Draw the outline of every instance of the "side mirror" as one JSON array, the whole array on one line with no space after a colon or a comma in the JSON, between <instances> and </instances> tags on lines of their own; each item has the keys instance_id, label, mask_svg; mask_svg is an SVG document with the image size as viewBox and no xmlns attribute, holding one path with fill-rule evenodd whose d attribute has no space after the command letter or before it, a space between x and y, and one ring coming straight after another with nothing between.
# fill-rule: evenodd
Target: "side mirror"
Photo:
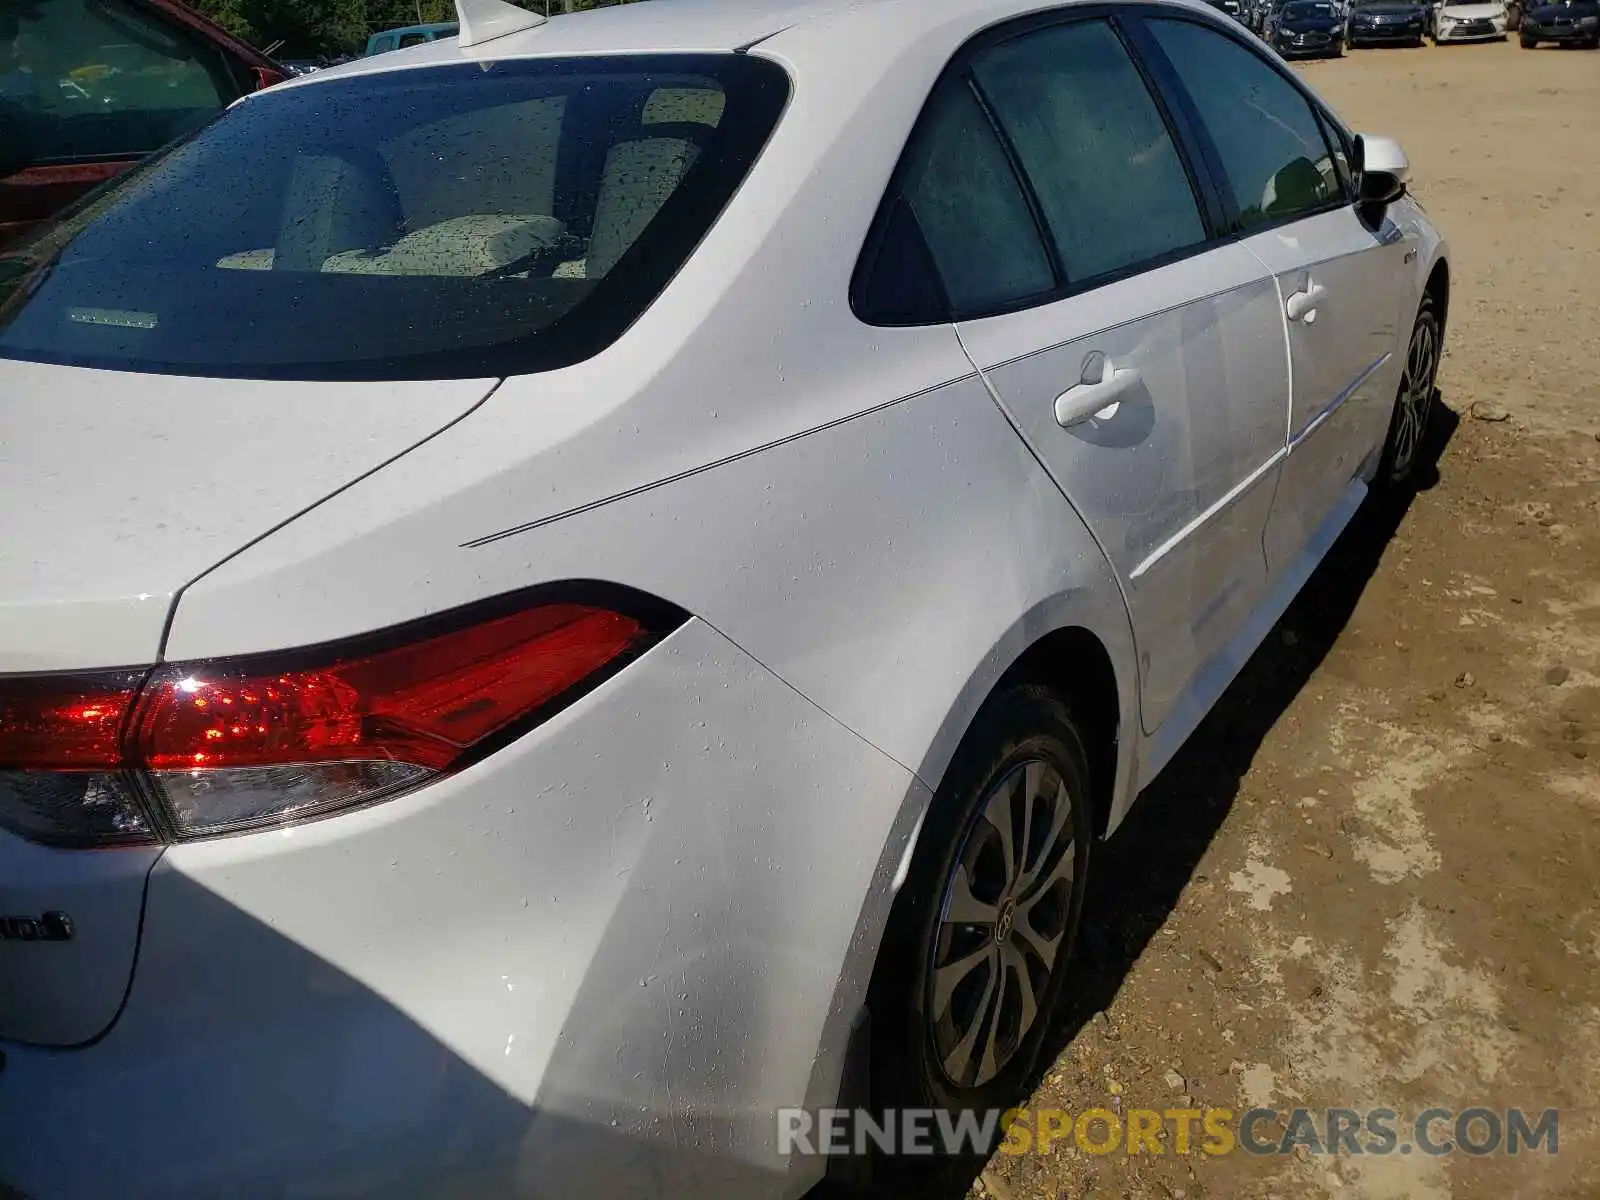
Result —
<instances>
[{"instance_id":1,"label":"side mirror","mask_svg":"<svg viewBox=\"0 0 1600 1200\"><path fill-rule=\"evenodd\" d=\"M1365 205L1388 205L1400 199L1405 193L1410 180L1410 168L1408 159L1398 142L1391 138L1373 135L1359 135L1356 140L1358 202Z\"/></svg>"}]
</instances>

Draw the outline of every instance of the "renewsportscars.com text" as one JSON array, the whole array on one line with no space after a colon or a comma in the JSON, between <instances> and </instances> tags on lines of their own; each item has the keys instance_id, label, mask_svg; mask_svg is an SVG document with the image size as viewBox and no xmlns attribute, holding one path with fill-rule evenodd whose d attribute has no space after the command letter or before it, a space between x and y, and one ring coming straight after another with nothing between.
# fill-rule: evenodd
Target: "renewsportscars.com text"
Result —
<instances>
[{"instance_id":1,"label":"renewsportscars.com text","mask_svg":"<svg viewBox=\"0 0 1600 1200\"><path fill-rule=\"evenodd\" d=\"M1049 1108L950 1112L939 1110L782 1109L778 1114L779 1152L786 1154L840 1156L882 1153L898 1155L1029 1154L1225 1155L1240 1152L1257 1156L1286 1155L1301 1149L1312 1155L1360 1156L1559 1153L1559 1110L1498 1109L1476 1105L1458 1110L1433 1106L1406 1118L1393 1108L1266 1109L1190 1108L1069 1111Z\"/></svg>"}]
</instances>

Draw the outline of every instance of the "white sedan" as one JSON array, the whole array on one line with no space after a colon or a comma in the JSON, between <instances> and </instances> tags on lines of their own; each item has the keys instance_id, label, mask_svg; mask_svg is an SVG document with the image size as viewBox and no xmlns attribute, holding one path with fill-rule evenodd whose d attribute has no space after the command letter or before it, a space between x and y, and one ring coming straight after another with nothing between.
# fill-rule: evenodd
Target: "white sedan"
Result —
<instances>
[{"instance_id":1,"label":"white sedan","mask_svg":"<svg viewBox=\"0 0 1600 1200\"><path fill-rule=\"evenodd\" d=\"M493 0L462 0L462 36L312 74L256 95L0 259L0 1189L31 1197L340 1195L785 1197L805 1192L828 1164L782 1136L778 1109L852 1103L982 1111L1017 1099L1073 981L1072 950L1093 848L1189 737L1374 488L1402 486L1418 464L1451 297L1446 245L1407 192L1407 162L1393 141L1353 135L1321 99L1236 23L1201 2L1074 4L1051 0L667 0L545 20Z\"/></svg>"},{"instance_id":2,"label":"white sedan","mask_svg":"<svg viewBox=\"0 0 1600 1200\"><path fill-rule=\"evenodd\" d=\"M1433 8L1433 37L1436 43L1501 40L1507 36L1508 14L1505 4L1499 0L1445 0Z\"/></svg>"}]
</instances>

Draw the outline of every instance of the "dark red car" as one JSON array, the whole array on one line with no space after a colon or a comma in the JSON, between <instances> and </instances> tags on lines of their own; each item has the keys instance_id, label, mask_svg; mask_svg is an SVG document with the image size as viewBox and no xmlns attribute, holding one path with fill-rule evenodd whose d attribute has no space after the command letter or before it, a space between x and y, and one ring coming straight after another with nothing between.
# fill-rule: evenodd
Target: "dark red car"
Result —
<instances>
[{"instance_id":1,"label":"dark red car","mask_svg":"<svg viewBox=\"0 0 1600 1200\"><path fill-rule=\"evenodd\" d=\"M241 96L288 77L280 65L175 0L0 0L0 246L169 141L193 131Z\"/></svg>"}]
</instances>

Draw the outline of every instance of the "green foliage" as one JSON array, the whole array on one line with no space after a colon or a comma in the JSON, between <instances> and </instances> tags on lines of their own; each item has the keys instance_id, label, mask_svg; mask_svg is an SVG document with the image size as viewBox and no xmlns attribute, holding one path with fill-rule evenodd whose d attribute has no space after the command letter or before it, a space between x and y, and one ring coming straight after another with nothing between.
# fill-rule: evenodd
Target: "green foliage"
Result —
<instances>
[{"instance_id":1,"label":"green foliage","mask_svg":"<svg viewBox=\"0 0 1600 1200\"><path fill-rule=\"evenodd\" d=\"M188 0L194 6L235 35L262 49L282 42L275 52L279 58L310 58L360 53L371 33L400 26L454 20L454 0ZM549 0L550 13L584 10L639 0ZM522 0L525 6L540 11L545 0ZM1 8L11 0L0 0Z\"/></svg>"}]
</instances>

